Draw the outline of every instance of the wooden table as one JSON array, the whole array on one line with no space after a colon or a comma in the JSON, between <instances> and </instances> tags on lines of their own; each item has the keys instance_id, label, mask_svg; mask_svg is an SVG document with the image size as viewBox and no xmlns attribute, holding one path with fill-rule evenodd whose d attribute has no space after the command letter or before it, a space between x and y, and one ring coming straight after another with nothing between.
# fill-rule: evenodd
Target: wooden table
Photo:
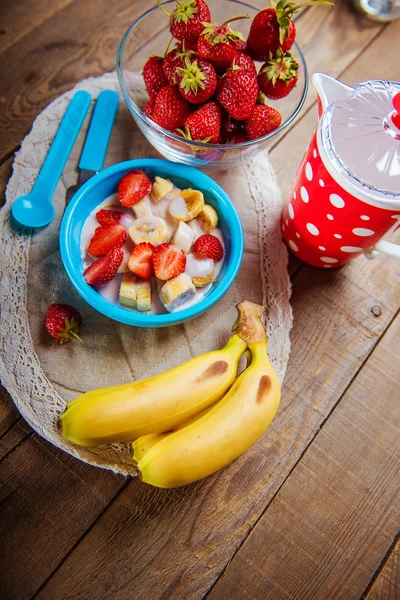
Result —
<instances>
[{"instance_id":1,"label":"wooden table","mask_svg":"<svg viewBox=\"0 0 400 600\"><path fill-rule=\"evenodd\" d=\"M400 444L400 340L400 261L381 257L372 262L360 258L338 272L317 270L291 260L293 321L292 348L280 411L269 431L252 451L222 472L197 485L171 491L153 490L135 480L127 480L88 466L47 444L23 422L4 389L0 397L0 571L0 595L4 600L38 598L42 600L147 600L180 598L218 600L303 600L399 599L400 595ZM3 194L15 152L36 115L54 98L85 77L113 70L117 45L126 27L150 4L145 0L13 0L0 6L0 183ZM308 8L297 19L298 36L311 72L321 69L350 83L372 78L399 79L400 20L388 25L373 24L353 14L344 0L337 0L335 11ZM285 197L316 122L315 90L311 89L300 119L270 152ZM264 0L252 1L263 8Z\"/></svg>"}]
</instances>

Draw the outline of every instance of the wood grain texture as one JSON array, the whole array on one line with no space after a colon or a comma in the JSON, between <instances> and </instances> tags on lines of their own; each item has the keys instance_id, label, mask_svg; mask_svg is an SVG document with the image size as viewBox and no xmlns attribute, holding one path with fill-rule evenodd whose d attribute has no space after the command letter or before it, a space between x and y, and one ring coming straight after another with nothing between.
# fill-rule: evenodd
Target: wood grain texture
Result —
<instances>
[{"instance_id":1,"label":"wood grain texture","mask_svg":"<svg viewBox=\"0 0 400 600\"><path fill-rule=\"evenodd\" d=\"M400 448L398 443L400 427L400 373L397 360L400 352L400 315L385 335L363 369L299 463L208 597L213 600L233 597L256 600L282 599L305 600L358 600L397 532L400 521Z\"/></svg>"},{"instance_id":2,"label":"wood grain texture","mask_svg":"<svg viewBox=\"0 0 400 600\"><path fill-rule=\"evenodd\" d=\"M400 596L400 539L394 547L384 565L376 580L373 584L369 592L365 597L366 600L399 600Z\"/></svg>"}]
</instances>

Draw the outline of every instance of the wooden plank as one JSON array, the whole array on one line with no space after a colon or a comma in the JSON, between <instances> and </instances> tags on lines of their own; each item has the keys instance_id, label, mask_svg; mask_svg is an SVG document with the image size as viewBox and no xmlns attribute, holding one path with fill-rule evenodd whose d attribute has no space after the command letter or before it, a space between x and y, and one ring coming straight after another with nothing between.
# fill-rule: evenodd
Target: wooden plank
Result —
<instances>
[{"instance_id":1,"label":"wooden plank","mask_svg":"<svg viewBox=\"0 0 400 600\"><path fill-rule=\"evenodd\" d=\"M358 599L380 563L397 532L400 519L400 450L398 442L400 427L400 374L397 361L400 351L400 317L399 315L312 444L296 467L208 597L211 600L233 597L256 600L280 599L315 600Z\"/></svg>"},{"instance_id":2,"label":"wooden plank","mask_svg":"<svg viewBox=\"0 0 400 600\"><path fill-rule=\"evenodd\" d=\"M400 540L398 540L391 552L377 578L374 582L370 590L365 597L366 600L399 600L400 596Z\"/></svg>"},{"instance_id":3,"label":"wooden plank","mask_svg":"<svg viewBox=\"0 0 400 600\"><path fill-rule=\"evenodd\" d=\"M14 156L9 157L0 167L0 207L2 207L5 201L5 192L8 181L11 175Z\"/></svg>"},{"instance_id":4,"label":"wooden plank","mask_svg":"<svg viewBox=\"0 0 400 600\"><path fill-rule=\"evenodd\" d=\"M53 0L49 3L48 0L14 0L10 2L5 1L0 4L0 53L15 43L20 42L22 38L44 22L57 12L72 2L72 0Z\"/></svg>"}]
</instances>

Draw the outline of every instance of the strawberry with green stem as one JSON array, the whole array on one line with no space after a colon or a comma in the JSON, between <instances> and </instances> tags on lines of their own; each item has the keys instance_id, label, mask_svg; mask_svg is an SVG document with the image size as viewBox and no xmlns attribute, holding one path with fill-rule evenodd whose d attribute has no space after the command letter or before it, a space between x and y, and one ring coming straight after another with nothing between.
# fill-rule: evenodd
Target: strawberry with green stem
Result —
<instances>
[{"instance_id":1,"label":"strawberry with green stem","mask_svg":"<svg viewBox=\"0 0 400 600\"><path fill-rule=\"evenodd\" d=\"M80 314L76 309L69 305L58 303L54 303L47 308L46 319L46 328L50 335L59 341L60 344L67 342L74 337L83 343L78 334L82 323L82 318Z\"/></svg>"},{"instance_id":2,"label":"strawberry with green stem","mask_svg":"<svg viewBox=\"0 0 400 600\"><path fill-rule=\"evenodd\" d=\"M201 104L207 101L215 92L217 85L217 76L214 68L211 63L202 59L197 59L191 60L186 56L184 67L181 67L176 70L176 78L180 92L184 99L193 104Z\"/></svg>"},{"instance_id":3,"label":"strawberry with green stem","mask_svg":"<svg viewBox=\"0 0 400 600\"><path fill-rule=\"evenodd\" d=\"M294 59L290 53L283 54L279 48L274 59L271 54L271 57L260 69L258 77L258 81L260 89L268 98L275 99L279 99L287 96L297 83L298 79L298 72L299 66L298 62Z\"/></svg>"},{"instance_id":4,"label":"strawberry with green stem","mask_svg":"<svg viewBox=\"0 0 400 600\"><path fill-rule=\"evenodd\" d=\"M247 15L238 15L227 20L221 24L215 23L203 23L204 28L199 38L197 47L200 57L210 62L218 69L226 69L230 67L237 51L237 43L245 40L240 32L232 30L228 24L234 21L251 17Z\"/></svg>"},{"instance_id":5,"label":"strawberry with green stem","mask_svg":"<svg viewBox=\"0 0 400 600\"><path fill-rule=\"evenodd\" d=\"M173 131L173 129L184 126L185 121L192 111L192 107L182 96L179 91L178 86L174 85L163 86L156 97L155 103L152 114L152 119L159 125L165 129Z\"/></svg>"},{"instance_id":6,"label":"strawberry with green stem","mask_svg":"<svg viewBox=\"0 0 400 600\"><path fill-rule=\"evenodd\" d=\"M208 6L204 0L187 0L181 1L177 0L177 7L172 13L168 13L162 5L160 0L157 1L160 8L170 19L170 29L173 36L179 40L187 39L190 43L197 41L203 29L202 21L209 22L211 17Z\"/></svg>"},{"instance_id":7,"label":"strawberry with green stem","mask_svg":"<svg viewBox=\"0 0 400 600\"><path fill-rule=\"evenodd\" d=\"M213 143L218 143L220 137L221 121L221 109L219 105L216 101L212 101L205 104L196 110L186 119L184 130L178 129L175 133L189 140Z\"/></svg>"},{"instance_id":8,"label":"strawberry with green stem","mask_svg":"<svg viewBox=\"0 0 400 600\"><path fill-rule=\"evenodd\" d=\"M176 72L178 68L183 68L185 65L185 59L187 58L191 59L197 56L197 52L194 50L187 47L187 41L183 40L178 46L169 51L168 52L169 46L173 38L171 38L165 53L163 63L163 72L169 84L172 85L176 84Z\"/></svg>"},{"instance_id":9,"label":"strawberry with green stem","mask_svg":"<svg viewBox=\"0 0 400 600\"><path fill-rule=\"evenodd\" d=\"M247 51L254 60L265 61L269 60L270 54L275 55L279 48L284 54L289 51L294 42L296 34L296 29L294 24L291 20L294 14L302 7L314 5L319 5L334 6L334 3L324 0L308 0L299 4L285 0L280 0L277 3L271 0L272 8L263 9L255 16L251 25L249 35L247 41Z\"/></svg>"}]
</instances>

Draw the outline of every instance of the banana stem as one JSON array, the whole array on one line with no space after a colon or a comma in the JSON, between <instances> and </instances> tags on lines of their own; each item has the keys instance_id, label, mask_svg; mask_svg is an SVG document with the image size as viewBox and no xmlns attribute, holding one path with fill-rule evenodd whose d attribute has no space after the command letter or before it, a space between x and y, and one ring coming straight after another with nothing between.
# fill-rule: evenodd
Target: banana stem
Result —
<instances>
[{"instance_id":1,"label":"banana stem","mask_svg":"<svg viewBox=\"0 0 400 600\"><path fill-rule=\"evenodd\" d=\"M336 5L334 3L324 0L309 0L301 3L293 6L287 10L281 15L281 19L291 14L298 9L303 7L315 5L323 5L330 6L334 7Z\"/></svg>"},{"instance_id":2,"label":"banana stem","mask_svg":"<svg viewBox=\"0 0 400 600\"><path fill-rule=\"evenodd\" d=\"M223 27L234 21L244 19L250 18L250 16L249 14L245 14L243 15L238 15L228 19L221 24L220 27Z\"/></svg>"},{"instance_id":3,"label":"banana stem","mask_svg":"<svg viewBox=\"0 0 400 600\"><path fill-rule=\"evenodd\" d=\"M261 318L265 310L263 306L247 301L243 301L236 306L239 314L238 318L232 329L233 333L237 334L247 345L263 342L267 342L267 338L264 326L261 320Z\"/></svg>"},{"instance_id":4,"label":"banana stem","mask_svg":"<svg viewBox=\"0 0 400 600\"><path fill-rule=\"evenodd\" d=\"M161 0L158 0L158 5L159 7L166 16L170 17L171 15L171 13L168 13L162 5L161 2Z\"/></svg>"}]
</instances>

